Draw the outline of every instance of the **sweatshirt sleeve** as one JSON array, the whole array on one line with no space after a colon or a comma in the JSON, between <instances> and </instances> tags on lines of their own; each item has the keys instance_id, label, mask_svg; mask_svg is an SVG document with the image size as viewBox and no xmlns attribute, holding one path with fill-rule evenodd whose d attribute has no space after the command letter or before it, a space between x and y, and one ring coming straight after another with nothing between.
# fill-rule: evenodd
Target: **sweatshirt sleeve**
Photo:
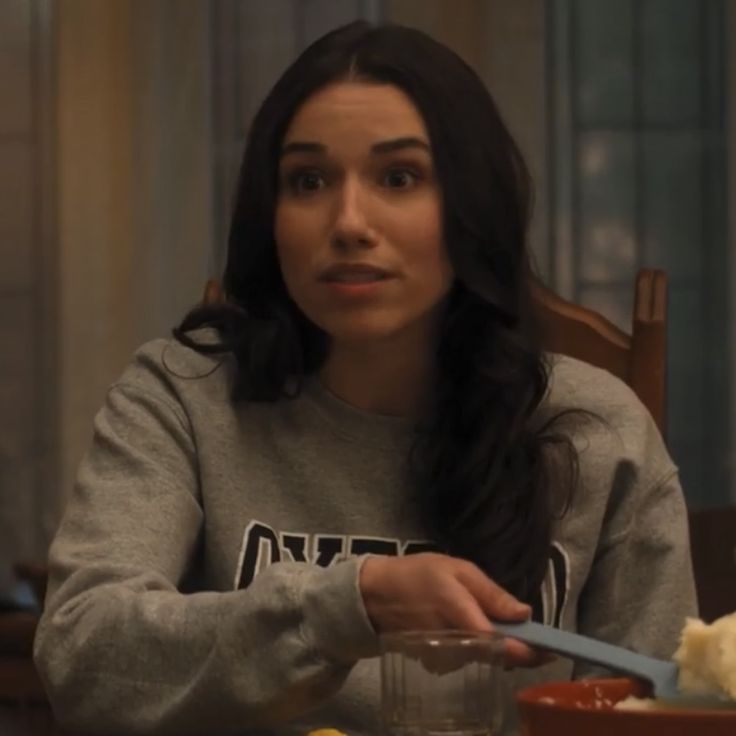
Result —
<instances>
[{"instance_id":1,"label":"sweatshirt sleeve","mask_svg":"<svg viewBox=\"0 0 736 736\"><path fill-rule=\"evenodd\" d=\"M339 689L356 660L376 653L376 638L364 610L358 584L360 559L347 560L327 569L300 563L279 563L262 572L247 590L187 593L180 590L203 536L204 516L198 485L197 451L185 414L171 393L151 379L149 386L122 383L112 388L95 421L94 437L50 552L49 591L35 641L35 660L59 722L74 728L126 734L184 734L274 727L312 709Z\"/></svg>"},{"instance_id":2,"label":"sweatshirt sleeve","mask_svg":"<svg viewBox=\"0 0 736 736\"><path fill-rule=\"evenodd\" d=\"M645 654L671 660L687 616L696 616L696 598L690 553L686 506L676 470L672 467L660 478L642 490L636 489L630 473L622 469L615 482L614 505L604 526L594 562L579 603L578 628L581 633ZM586 668L576 668L576 676L589 674Z\"/></svg>"}]
</instances>

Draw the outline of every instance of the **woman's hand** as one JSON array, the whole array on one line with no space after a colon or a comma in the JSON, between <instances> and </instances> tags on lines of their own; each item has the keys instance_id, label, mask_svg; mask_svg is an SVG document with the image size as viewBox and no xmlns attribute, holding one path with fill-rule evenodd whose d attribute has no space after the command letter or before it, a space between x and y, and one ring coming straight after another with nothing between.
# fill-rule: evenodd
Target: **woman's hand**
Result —
<instances>
[{"instance_id":1,"label":"woman's hand","mask_svg":"<svg viewBox=\"0 0 736 736\"><path fill-rule=\"evenodd\" d=\"M532 609L519 601L495 583L473 563L437 553L421 553L402 557L384 556L372 556L364 561L360 576L360 588L368 615L376 631L458 629L480 631L493 631L491 620L518 621L528 619ZM548 657L513 639L506 639L506 660L508 665L534 665L548 661Z\"/></svg>"}]
</instances>

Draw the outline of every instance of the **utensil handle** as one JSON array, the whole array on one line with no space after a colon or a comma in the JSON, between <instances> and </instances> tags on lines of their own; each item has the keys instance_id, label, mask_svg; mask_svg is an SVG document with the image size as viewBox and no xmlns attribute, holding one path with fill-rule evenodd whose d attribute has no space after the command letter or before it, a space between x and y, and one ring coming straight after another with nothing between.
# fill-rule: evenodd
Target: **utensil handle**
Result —
<instances>
[{"instance_id":1,"label":"utensil handle","mask_svg":"<svg viewBox=\"0 0 736 736\"><path fill-rule=\"evenodd\" d=\"M494 621L493 625L495 629L506 636L520 640L530 645L581 660L610 669L651 680L657 676L664 666L673 668L677 665L646 656L581 635L564 631L530 621L516 623L498 622Z\"/></svg>"}]
</instances>

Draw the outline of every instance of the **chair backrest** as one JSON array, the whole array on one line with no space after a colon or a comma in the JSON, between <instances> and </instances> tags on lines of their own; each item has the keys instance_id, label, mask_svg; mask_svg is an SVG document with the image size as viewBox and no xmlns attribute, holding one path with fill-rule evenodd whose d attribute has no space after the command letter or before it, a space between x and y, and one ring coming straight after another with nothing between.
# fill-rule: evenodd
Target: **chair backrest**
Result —
<instances>
[{"instance_id":1,"label":"chair backrest","mask_svg":"<svg viewBox=\"0 0 736 736\"><path fill-rule=\"evenodd\" d=\"M598 313L564 299L536 280L533 285L533 296L538 306L538 316L543 334L543 343L546 350L571 356L607 370L627 383L650 412L661 432L665 434L666 407L667 295L667 278L664 270L640 269L636 279L631 334L625 332Z\"/></svg>"},{"instance_id":2,"label":"chair backrest","mask_svg":"<svg viewBox=\"0 0 736 736\"><path fill-rule=\"evenodd\" d=\"M627 334L596 313L564 300L540 284L535 284L534 293L540 308L539 316L545 333L545 347L549 350L576 357L608 370L629 384L649 410L664 435L666 387L666 319L667 281L664 272L644 269L637 274L631 334ZM690 542L700 617L709 622L736 609L736 505L715 508L691 509L689 513Z\"/></svg>"}]
</instances>

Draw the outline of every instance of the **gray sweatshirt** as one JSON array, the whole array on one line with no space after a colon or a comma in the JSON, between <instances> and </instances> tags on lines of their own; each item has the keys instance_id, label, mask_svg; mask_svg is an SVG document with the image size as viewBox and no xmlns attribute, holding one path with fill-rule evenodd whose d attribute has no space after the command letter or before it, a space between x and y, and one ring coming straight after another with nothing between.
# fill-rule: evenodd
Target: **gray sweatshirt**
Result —
<instances>
[{"instance_id":1,"label":"gray sweatshirt","mask_svg":"<svg viewBox=\"0 0 736 736\"><path fill-rule=\"evenodd\" d=\"M229 397L234 365L231 359L204 357L172 341L158 340L144 346L109 394L95 421L94 437L51 550L49 590L35 645L35 660L60 721L99 733L142 734L215 734L254 731L304 733L312 727L335 727L353 734L378 732L378 639L367 617L358 586L359 568L367 554L403 554L433 548L420 522L406 474L406 456L413 437L409 420L358 412L311 379L297 400L233 405ZM539 411L540 420L569 408L587 409L601 418L567 422L579 456L579 483L570 512L555 527L549 568L535 617L555 625L665 658L672 655L685 617L696 611L684 504L676 470L651 418L628 387L605 372L573 359L554 356L550 391ZM534 671L515 671L510 677L512 688L537 680L570 677L570 664L562 661Z\"/></svg>"}]
</instances>

